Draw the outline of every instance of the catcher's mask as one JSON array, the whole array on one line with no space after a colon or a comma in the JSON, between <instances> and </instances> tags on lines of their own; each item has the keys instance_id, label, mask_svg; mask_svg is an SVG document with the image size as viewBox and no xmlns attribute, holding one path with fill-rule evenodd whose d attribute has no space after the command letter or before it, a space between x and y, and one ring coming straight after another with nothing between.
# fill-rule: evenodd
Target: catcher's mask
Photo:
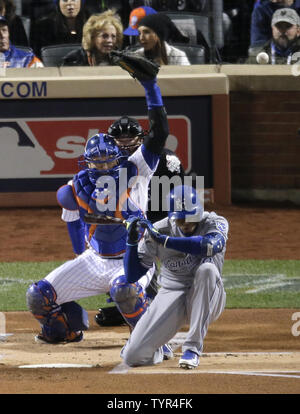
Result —
<instances>
[{"instance_id":1,"label":"catcher's mask","mask_svg":"<svg viewBox=\"0 0 300 414\"><path fill-rule=\"evenodd\" d=\"M196 191L193 187L185 185L175 186L170 192L168 196L170 206L168 214L168 217L175 220L182 219L186 221L193 222L198 222L201 220L203 213L203 206Z\"/></svg>"},{"instance_id":2,"label":"catcher's mask","mask_svg":"<svg viewBox=\"0 0 300 414\"><path fill-rule=\"evenodd\" d=\"M126 116L124 116L112 123L108 130L108 135L114 138L115 142L123 153L132 154L141 144L143 140L145 133L143 129L139 123L135 118L131 118Z\"/></svg>"},{"instance_id":3,"label":"catcher's mask","mask_svg":"<svg viewBox=\"0 0 300 414\"><path fill-rule=\"evenodd\" d=\"M90 178L91 182L95 184L98 178L104 175L117 176L118 172L126 158L114 141L113 139L106 134L99 133L89 139L86 144L84 154L80 157L78 162L80 167L87 170Z\"/></svg>"}]
</instances>

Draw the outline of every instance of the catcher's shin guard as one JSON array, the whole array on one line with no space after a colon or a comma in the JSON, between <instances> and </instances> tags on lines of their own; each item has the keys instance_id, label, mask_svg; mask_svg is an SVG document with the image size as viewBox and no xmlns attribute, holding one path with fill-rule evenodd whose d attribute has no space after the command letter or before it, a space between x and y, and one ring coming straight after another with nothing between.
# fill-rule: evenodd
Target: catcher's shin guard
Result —
<instances>
[{"instance_id":1,"label":"catcher's shin guard","mask_svg":"<svg viewBox=\"0 0 300 414\"><path fill-rule=\"evenodd\" d=\"M136 324L141 317L145 312L148 306L148 301L146 296L142 288L138 282L132 283L127 283L125 276L121 276L112 281L112 286L110 290L110 295L122 315L124 319L131 328L134 328Z\"/></svg>"},{"instance_id":2,"label":"catcher's shin guard","mask_svg":"<svg viewBox=\"0 0 300 414\"><path fill-rule=\"evenodd\" d=\"M42 280L31 285L27 291L26 295L27 307L40 324L42 329L42 337L46 342L53 343L64 341L70 342L76 340L80 335L82 330L88 329L89 325L87 312L78 304L75 302L70 302L63 304L60 307L56 302L56 292L50 283L46 280Z\"/></svg>"}]
</instances>

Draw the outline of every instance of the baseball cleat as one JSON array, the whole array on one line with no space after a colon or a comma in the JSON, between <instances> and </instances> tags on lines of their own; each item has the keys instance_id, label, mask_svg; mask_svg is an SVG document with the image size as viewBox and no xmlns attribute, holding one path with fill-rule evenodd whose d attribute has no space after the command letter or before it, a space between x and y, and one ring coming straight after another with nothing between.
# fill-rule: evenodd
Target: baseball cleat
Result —
<instances>
[{"instance_id":1,"label":"baseball cleat","mask_svg":"<svg viewBox=\"0 0 300 414\"><path fill-rule=\"evenodd\" d=\"M166 360L172 359L174 356L173 351L170 345L168 344L164 344L162 348L163 348L163 355L164 355L163 359Z\"/></svg>"},{"instance_id":2,"label":"baseball cleat","mask_svg":"<svg viewBox=\"0 0 300 414\"><path fill-rule=\"evenodd\" d=\"M81 331L74 339L70 340L65 339L63 340L55 340L51 341L46 338L41 334L36 335L35 338L34 337L36 343L45 344L58 344L67 343L80 342L83 338L83 334Z\"/></svg>"},{"instance_id":3,"label":"baseball cleat","mask_svg":"<svg viewBox=\"0 0 300 414\"><path fill-rule=\"evenodd\" d=\"M179 361L179 367L185 369L192 369L196 368L199 364L199 357L195 352L188 350L186 350L183 354Z\"/></svg>"}]
</instances>

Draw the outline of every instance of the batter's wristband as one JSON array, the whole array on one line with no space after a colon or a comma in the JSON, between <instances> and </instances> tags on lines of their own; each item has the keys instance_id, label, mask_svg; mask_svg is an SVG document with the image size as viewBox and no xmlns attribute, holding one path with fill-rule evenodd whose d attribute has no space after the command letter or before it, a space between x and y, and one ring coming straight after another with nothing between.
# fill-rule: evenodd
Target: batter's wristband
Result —
<instances>
[{"instance_id":1,"label":"batter's wristband","mask_svg":"<svg viewBox=\"0 0 300 414\"><path fill-rule=\"evenodd\" d=\"M167 242L169 238L169 236L167 236L164 242L163 247L166 248Z\"/></svg>"}]
</instances>

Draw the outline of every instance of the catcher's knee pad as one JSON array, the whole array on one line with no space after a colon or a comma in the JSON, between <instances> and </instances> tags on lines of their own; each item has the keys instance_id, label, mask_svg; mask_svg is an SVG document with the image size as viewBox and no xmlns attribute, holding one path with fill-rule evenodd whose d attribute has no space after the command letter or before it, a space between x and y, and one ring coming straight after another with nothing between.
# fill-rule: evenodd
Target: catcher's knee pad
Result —
<instances>
[{"instance_id":1,"label":"catcher's knee pad","mask_svg":"<svg viewBox=\"0 0 300 414\"><path fill-rule=\"evenodd\" d=\"M148 306L148 301L146 296L142 288L138 282L132 283L127 283L125 276L120 276L113 281L112 286L110 290L110 295L126 322L132 327L134 327L139 319L145 312Z\"/></svg>"},{"instance_id":2,"label":"catcher's knee pad","mask_svg":"<svg viewBox=\"0 0 300 414\"><path fill-rule=\"evenodd\" d=\"M40 281L32 284L28 289L26 293L26 300L27 306L34 316L41 324L46 324L49 314L58 307L56 300L57 296L55 291L51 284L45 280Z\"/></svg>"},{"instance_id":3,"label":"catcher's knee pad","mask_svg":"<svg viewBox=\"0 0 300 414\"><path fill-rule=\"evenodd\" d=\"M87 313L80 305L75 302L70 302L63 304L60 307L56 302L56 292L50 283L46 280L42 280L31 285L27 291L26 296L27 307L32 313L34 317L38 320L42 327L42 334L45 339L50 342L56 342L65 340L70 341L74 340L77 336L79 331L88 329L89 326Z\"/></svg>"}]
</instances>

